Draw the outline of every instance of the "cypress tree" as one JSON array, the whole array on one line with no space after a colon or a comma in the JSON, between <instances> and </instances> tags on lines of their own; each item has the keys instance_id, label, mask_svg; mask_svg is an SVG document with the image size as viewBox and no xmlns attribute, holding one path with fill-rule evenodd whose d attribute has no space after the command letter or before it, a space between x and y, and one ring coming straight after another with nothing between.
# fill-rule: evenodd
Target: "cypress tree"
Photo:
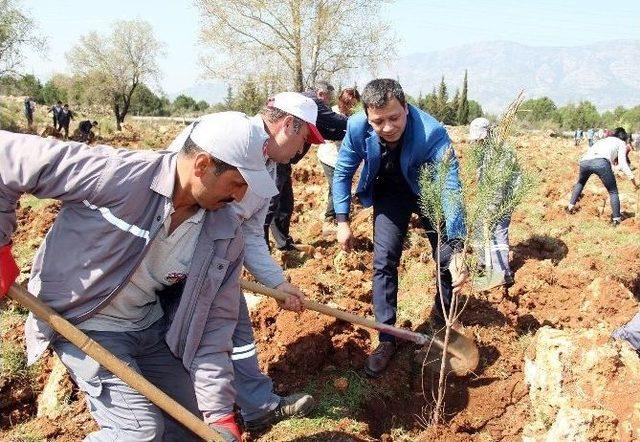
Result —
<instances>
[{"instance_id":1,"label":"cypress tree","mask_svg":"<svg viewBox=\"0 0 640 442\"><path fill-rule=\"evenodd\" d=\"M451 116L453 119L452 123L458 124L457 119L457 114L460 101L460 92L457 88L454 97L449 105L449 109L451 110Z\"/></svg>"},{"instance_id":2,"label":"cypress tree","mask_svg":"<svg viewBox=\"0 0 640 442\"><path fill-rule=\"evenodd\" d=\"M435 115L438 120L442 121L446 118L447 114L448 97L447 86L445 82L444 75L443 75L439 86L437 98L436 103L436 115Z\"/></svg>"},{"instance_id":3,"label":"cypress tree","mask_svg":"<svg viewBox=\"0 0 640 442\"><path fill-rule=\"evenodd\" d=\"M461 125L465 125L469 123L469 104L467 95L468 91L468 73L466 69L465 72L462 93L459 101L457 107L457 113L456 117L457 123Z\"/></svg>"}]
</instances>

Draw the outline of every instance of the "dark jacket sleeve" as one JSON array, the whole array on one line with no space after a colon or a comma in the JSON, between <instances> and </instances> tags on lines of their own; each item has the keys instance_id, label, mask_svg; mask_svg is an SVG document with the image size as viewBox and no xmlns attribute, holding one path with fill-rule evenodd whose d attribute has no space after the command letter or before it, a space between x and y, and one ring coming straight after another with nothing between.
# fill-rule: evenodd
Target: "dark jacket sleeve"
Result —
<instances>
[{"instance_id":1,"label":"dark jacket sleeve","mask_svg":"<svg viewBox=\"0 0 640 442\"><path fill-rule=\"evenodd\" d=\"M314 100L318 108L318 113L316 122L316 126L325 140L339 141L344 139L346 131L348 117L344 115L335 112L330 108L321 100L316 97L310 95L306 95ZM305 143L302 152L294 156L290 162L292 164L297 164L306 154L309 150L311 146L309 143Z\"/></svg>"},{"instance_id":2,"label":"dark jacket sleeve","mask_svg":"<svg viewBox=\"0 0 640 442\"><path fill-rule=\"evenodd\" d=\"M301 152L297 153L290 161L290 164L296 164L306 155L309 150L311 146L311 144L305 142L304 146Z\"/></svg>"},{"instance_id":3,"label":"dark jacket sleeve","mask_svg":"<svg viewBox=\"0 0 640 442\"><path fill-rule=\"evenodd\" d=\"M316 126L323 137L327 140L338 141L343 140L346 131L347 121L348 118L344 115L335 112L323 102L316 98L315 101L318 108L318 113Z\"/></svg>"}]
</instances>

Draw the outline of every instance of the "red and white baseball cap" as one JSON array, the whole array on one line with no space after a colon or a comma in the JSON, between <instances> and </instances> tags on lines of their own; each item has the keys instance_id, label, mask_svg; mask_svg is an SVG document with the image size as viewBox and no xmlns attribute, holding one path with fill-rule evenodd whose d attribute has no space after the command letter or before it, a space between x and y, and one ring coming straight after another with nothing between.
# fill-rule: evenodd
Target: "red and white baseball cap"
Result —
<instances>
[{"instance_id":1,"label":"red and white baseball cap","mask_svg":"<svg viewBox=\"0 0 640 442\"><path fill-rule=\"evenodd\" d=\"M306 141L312 144L320 144L324 143L324 139L317 128L316 125L318 110L316 103L310 98L296 92L283 92L275 95L269 99L267 105L281 110L306 122L309 128L310 134Z\"/></svg>"}]
</instances>

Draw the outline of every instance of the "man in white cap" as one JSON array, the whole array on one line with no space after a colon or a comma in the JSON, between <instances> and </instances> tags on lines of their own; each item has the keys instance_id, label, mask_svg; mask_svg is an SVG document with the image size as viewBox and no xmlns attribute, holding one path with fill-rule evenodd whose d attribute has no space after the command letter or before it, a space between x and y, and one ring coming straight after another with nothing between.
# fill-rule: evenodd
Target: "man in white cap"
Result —
<instances>
[{"instance_id":1,"label":"man in white cap","mask_svg":"<svg viewBox=\"0 0 640 442\"><path fill-rule=\"evenodd\" d=\"M226 126L231 127L230 120L241 118L247 119L251 126L249 145L257 160L266 166L272 180L271 184L275 185L276 163L286 164L302 149L305 142L319 143L323 142L316 127L317 107L313 100L296 92L282 92L271 98L257 116L249 117L237 112L226 112L207 115L200 118L182 132L170 145L169 150L180 150L187 139L193 125ZM274 393L272 380L260 371L258 362L252 327L245 299L241 298L238 322L234 333L232 358L235 372L234 386L237 392L236 402L240 407L245 426L251 432L263 431L278 421L289 417L307 415L315 405L313 398L307 394L293 394L286 397L280 397ZM268 287L292 294L282 307L295 311L303 310L300 300L304 297L299 288L287 282L282 269L270 255L263 230L271 198L250 188L243 200L231 205L242 221L242 229L245 241L245 266L258 281Z\"/></svg>"},{"instance_id":2,"label":"man in white cap","mask_svg":"<svg viewBox=\"0 0 640 442\"><path fill-rule=\"evenodd\" d=\"M491 125L490 121L486 118L482 117L478 117L471 121L469 128L469 142L482 142L489 136Z\"/></svg>"},{"instance_id":3,"label":"man in white cap","mask_svg":"<svg viewBox=\"0 0 640 442\"><path fill-rule=\"evenodd\" d=\"M63 201L62 209L34 259L29 286L31 292L188 409L199 414L228 441L240 441L240 432L235 422L232 353L241 297L238 280L242 269L244 243L239 219L228 203L241 200L248 188L266 200L277 192L261 155L255 155L249 142L255 129L250 119L241 115L228 115L222 125L194 124L179 152L132 151L104 146L92 146L0 131L0 296L4 296L19 272L11 251L11 238L16 226L16 206L22 193ZM29 364L35 361L50 343L86 397L90 410L100 429L86 437L92 441L128 441L197 440L194 436L158 409L155 405L30 314L25 328Z\"/></svg>"},{"instance_id":4,"label":"man in white cap","mask_svg":"<svg viewBox=\"0 0 640 442\"><path fill-rule=\"evenodd\" d=\"M508 213L496 225L494 231L489 233L491 238L479 238L476 247L478 261L481 267L480 274L474 280L474 284L479 291L487 291L500 286L511 286L514 282L514 276L509 263L509 228L512 214ZM492 127L490 122L487 118L479 117L471 121L469 128L469 141L480 145L483 153L478 174L479 181L486 178L484 171L491 158L491 149L487 143L490 142L491 131ZM500 202L508 192L506 187L495 196L493 203L494 207L498 207ZM520 185L522 176L518 175L516 180L509 185L512 189ZM490 247L489 253L486 253L486 246ZM491 262L486 262L489 256Z\"/></svg>"}]
</instances>

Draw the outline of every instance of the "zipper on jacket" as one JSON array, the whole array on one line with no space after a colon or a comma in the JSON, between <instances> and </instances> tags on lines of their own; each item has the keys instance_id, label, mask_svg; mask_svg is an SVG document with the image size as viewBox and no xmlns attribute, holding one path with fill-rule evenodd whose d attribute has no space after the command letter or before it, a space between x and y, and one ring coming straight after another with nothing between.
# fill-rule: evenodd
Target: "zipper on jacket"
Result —
<instances>
[{"instance_id":1,"label":"zipper on jacket","mask_svg":"<svg viewBox=\"0 0 640 442\"><path fill-rule=\"evenodd\" d=\"M76 325L89 319L96 313L106 306L123 288L127 284L134 273L137 269L149 250L152 242L158 235L164 224L164 221L149 239L140 256L136 263L121 283L100 303L89 311L78 317L66 319L73 324Z\"/></svg>"}]
</instances>

